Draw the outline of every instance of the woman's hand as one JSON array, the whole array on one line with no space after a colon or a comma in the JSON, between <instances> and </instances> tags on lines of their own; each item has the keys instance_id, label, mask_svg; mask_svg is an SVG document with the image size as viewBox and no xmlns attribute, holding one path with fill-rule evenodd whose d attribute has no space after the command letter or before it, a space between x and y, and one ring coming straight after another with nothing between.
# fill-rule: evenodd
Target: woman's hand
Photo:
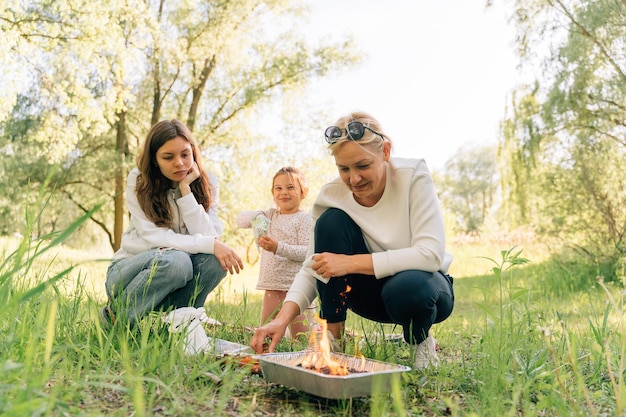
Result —
<instances>
[{"instance_id":1,"label":"woman's hand","mask_svg":"<svg viewBox=\"0 0 626 417\"><path fill-rule=\"evenodd\" d=\"M313 262L311 268L318 274L324 278L339 277L356 273L360 274L373 275L374 272L371 254L363 254L349 255L324 252L312 257Z\"/></svg>"},{"instance_id":2,"label":"woman's hand","mask_svg":"<svg viewBox=\"0 0 626 417\"><path fill-rule=\"evenodd\" d=\"M243 268L243 263L241 259L237 253L231 248L222 242L215 238L214 247L214 254L221 264L223 269L233 274L234 272L239 273Z\"/></svg>"},{"instance_id":3,"label":"woman's hand","mask_svg":"<svg viewBox=\"0 0 626 417\"><path fill-rule=\"evenodd\" d=\"M282 339L289 323L300 314L299 306L293 302L285 302L275 318L267 324L256 329L254 334L250 342L250 345L257 353L274 352L277 345ZM267 339L271 339L269 345L266 342Z\"/></svg>"},{"instance_id":4,"label":"woman's hand","mask_svg":"<svg viewBox=\"0 0 626 417\"><path fill-rule=\"evenodd\" d=\"M190 184L194 181L200 177L200 172L198 167L195 161L191 167L186 176L183 180L179 182L178 187L180 191L182 196L188 195L191 191Z\"/></svg>"},{"instance_id":5,"label":"woman's hand","mask_svg":"<svg viewBox=\"0 0 626 417\"><path fill-rule=\"evenodd\" d=\"M274 352L277 344L284 336L287 326L280 325L273 320L264 326L257 328L250 342L250 345L256 353ZM270 339L269 346L266 342L266 339Z\"/></svg>"},{"instance_id":6,"label":"woman's hand","mask_svg":"<svg viewBox=\"0 0 626 417\"><path fill-rule=\"evenodd\" d=\"M278 246L278 242L267 235L264 235L258 238L257 242L260 247L267 251L271 252L275 254L277 250Z\"/></svg>"},{"instance_id":7,"label":"woman's hand","mask_svg":"<svg viewBox=\"0 0 626 417\"><path fill-rule=\"evenodd\" d=\"M194 181L200 177L200 172L197 163L194 161L187 175L180 183L180 184L189 185Z\"/></svg>"}]
</instances>

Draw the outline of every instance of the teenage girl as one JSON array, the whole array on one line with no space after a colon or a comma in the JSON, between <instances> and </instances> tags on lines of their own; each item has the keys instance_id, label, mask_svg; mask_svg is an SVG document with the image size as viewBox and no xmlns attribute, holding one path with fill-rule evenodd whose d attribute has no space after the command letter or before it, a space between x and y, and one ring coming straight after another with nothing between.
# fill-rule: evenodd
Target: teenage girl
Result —
<instances>
[{"instance_id":1,"label":"teenage girl","mask_svg":"<svg viewBox=\"0 0 626 417\"><path fill-rule=\"evenodd\" d=\"M176 119L157 122L148 133L144 147L138 158L137 167L128 174L126 200L130 215L130 224L122 236L121 247L114 255L107 271L106 288L109 302L100 313L106 322L113 322L116 316L127 318L132 328L141 317L153 310L165 310L187 306L202 307L209 293L217 286L227 273L239 273L243 266L242 260L234 250L219 240L223 227L217 216L217 179L204 171L198 147L186 125Z\"/></svg>"}]
</instances>

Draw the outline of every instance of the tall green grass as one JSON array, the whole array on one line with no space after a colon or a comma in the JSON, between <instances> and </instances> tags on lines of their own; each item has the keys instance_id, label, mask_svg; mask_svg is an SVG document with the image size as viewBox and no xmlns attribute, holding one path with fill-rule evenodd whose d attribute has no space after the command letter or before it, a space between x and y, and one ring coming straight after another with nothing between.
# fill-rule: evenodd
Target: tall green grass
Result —
<instances>
[{"instance_id":1,"label":"tall green grass","mask_svg":"<svg viewBox=\"0 0 626 417\"><path fill-rule=\"evenodd\" d=\"M293 389L269 383L240 365L205 355L185 356L180 333L170 333L157 313L151 314L132 332L121 323L105 329L97 318L104 298L92 289L103 282L106 263L85 261L98 256L66 249L62 244L87 217L83 217L65 232L41 239L1 239L5 247L0 276L0 414L10 416L177 416L220 415L343 416L444 416L600 416L625 414L624 363L626 340L623 333L624 308L623 289L618 282L604 283L589 265L562 262L557 258L527 256L534 251L515 245L500 247L481 242L450 249L457 257L455 312L448 320L432 329L439 341L440 369L405 373L390 392L348 400L331 400L314 397ZM259 324L261 293L253 290L256 269L247 267L247 275L230 277L211 295L206 307L210 316L223 324L206 328L210 336L247 344L251 335L249 328ZM372 339L372 334L400 333L397 327L373 323L351 314L347 324L350 335L347 353L361 353L370 358L412 366L411 351L405 344ZM302 350L307 342L287 340L278 345L281 351ZM480 273L460 270L471 263Z\"/></svg>"}]
</instances>

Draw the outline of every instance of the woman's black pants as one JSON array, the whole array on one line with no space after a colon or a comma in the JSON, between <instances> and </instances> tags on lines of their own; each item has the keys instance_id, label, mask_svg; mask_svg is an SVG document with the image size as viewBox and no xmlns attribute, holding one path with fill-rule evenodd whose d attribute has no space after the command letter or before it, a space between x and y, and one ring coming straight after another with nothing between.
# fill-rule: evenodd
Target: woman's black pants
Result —
<instances>
[{"instance_id":1,"label":"woman's black pants","mask_svg":"<svg viewBox=\"0 0 626 417\"><path fill-rule=\"evenodd\" d=\"M419 344L426 338L432 325L446 319L452 312L454 303L453 280L449 275L438 272L429 272L417 270L406 270L389 277L378 279L372 275L354 274L331 278L326 284L318 280L317 285L321 303L321 317L331 323L344 322L346 318L348 309L365 318L382 323L396 323L403 326L404 338L408 343ZM324 212L316 222L314 234L315 246L315 253L327 252L352 255L369 253L360 229L352 219L342 210L331 208Z\"/></svg>"}]
</instances>

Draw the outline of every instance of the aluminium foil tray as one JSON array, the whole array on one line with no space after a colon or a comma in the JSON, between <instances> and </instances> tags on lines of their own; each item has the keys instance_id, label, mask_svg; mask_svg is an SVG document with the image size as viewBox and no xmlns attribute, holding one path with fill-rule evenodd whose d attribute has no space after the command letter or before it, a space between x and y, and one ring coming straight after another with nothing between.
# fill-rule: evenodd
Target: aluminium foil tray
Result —
<instances>
[{"instance_id":1,"label":"aluminium foil tray","mask_svg":"<svg viewBox=\"0 0 626 417\"><path fill-rule=\"evenodd\" d=\"M409 371L410 367L336 353L331 353L331 358L350 368L361 371L344 376L330 375L298 366L310 351L288 352L262 354L253 356L259 360L264 378L272 382L298 389L317 396L332 399L342 399L369 396L375 393L381 393L390 392L393 379L399 382L401 373Z\"/></svg>"}]
</instances>

